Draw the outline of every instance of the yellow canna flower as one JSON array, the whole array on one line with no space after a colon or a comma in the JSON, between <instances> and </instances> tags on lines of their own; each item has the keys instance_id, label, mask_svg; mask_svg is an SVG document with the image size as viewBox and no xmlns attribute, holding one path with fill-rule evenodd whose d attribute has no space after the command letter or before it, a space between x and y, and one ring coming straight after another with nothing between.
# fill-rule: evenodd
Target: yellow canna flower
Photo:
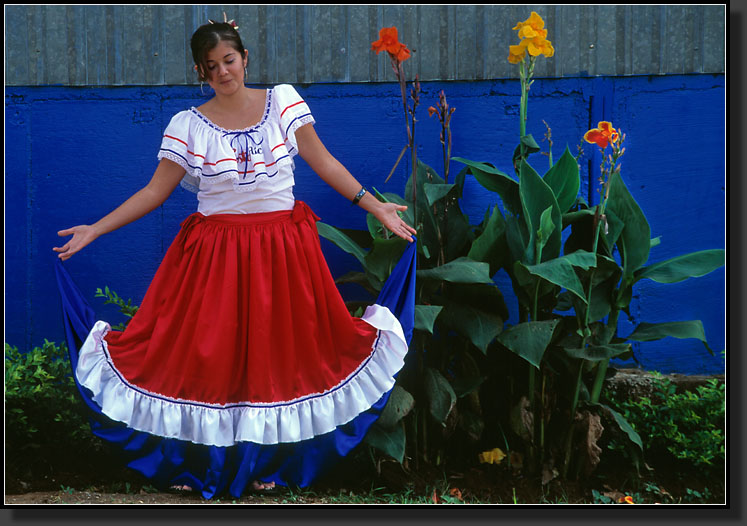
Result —
<instances>
[{"instance_id":1,"label":"yellow canna flower","mask_svg":"<svg viewBox=\"0 0 747 526\"><path fill-rule=\"evenodd\" d=\"M526 50L528 42L523 40L519 45L514 45L510 46L510 53L508 59L510 63L515 64L523 60L526 55Z\"/></svg>"},{"instance_id":2,"label":"yellow canna flower","mask_svg":"<svg viewBox=\"0 0 747 526\"><path fill-rule=\"evenodd\" d=\"M536 12L532 12L529 18L523 22L519 22L513 29L518 31L518 35L521 39L519 46L510 46L509 62L514 64L522 61L525 57L528 50L530 56L535 57L541 55L551 58L554 54L554 49L551 42L546 39L547 35L547 31L544 27L544 20Z\"/></svg>"},{"instance_id":3,"label":"yellow canna flower","mask_svg":"<svg viewBox=\"0 0 747 526\"><path fill-rule=\"evenodd\" d=\"M519 36L522 38L533 38L539 35L535 34L545 28L545 21L536 13L532 10L532 14L527 19L522 22L519 22L514 29L519 29ZM547 36L547 31L545 31L545 36Z\"/></svg>"},{"instance_id":4,"label":"yellow canna flower","mask_svg":"<svg viewBox=\"0 0 747 526\"><path fill-rule=\"evenodd\" d=\"M527 48L528 51L531 56L538 56L542 54L548 57L552 57L554 54L554 49L552 46L551 42L542 38L535 38L530 41L528 41Z\"/></svg>"}]
</instances>

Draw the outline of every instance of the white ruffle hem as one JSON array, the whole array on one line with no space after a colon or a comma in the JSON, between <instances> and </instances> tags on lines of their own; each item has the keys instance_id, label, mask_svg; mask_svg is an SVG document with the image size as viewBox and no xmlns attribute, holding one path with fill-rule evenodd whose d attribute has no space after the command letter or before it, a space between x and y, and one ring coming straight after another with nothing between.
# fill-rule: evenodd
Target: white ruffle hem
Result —
<instances>
[{"instance_id":1,"label":"white ruffle hem","mask_svg":"<svg viewBox=\"0 0 747 526\"><path fill-rule=\"evenodd\" d=\"M255 403L250 401L221 405L172 398L156 393L148 392L128 382L116 368L109 354L104 337L110 329L109 323L97 321L80 350L78 364L75 373L80 383L93 393L92 399L101 406L103 413L114 420L125 423L130 428L163 437L179 439L212 446L230 446L240 442L250 442L267 445L302 441L333 431L337 427L347 423L369 408L394 386L396 373L402 369L408 346L399 321L385 306L373 305L368 307L361 319L377 329L378 333L369 357L340 384L322 393L314 393L292 400L269 403Z\"/></svg>"}]
</instances>

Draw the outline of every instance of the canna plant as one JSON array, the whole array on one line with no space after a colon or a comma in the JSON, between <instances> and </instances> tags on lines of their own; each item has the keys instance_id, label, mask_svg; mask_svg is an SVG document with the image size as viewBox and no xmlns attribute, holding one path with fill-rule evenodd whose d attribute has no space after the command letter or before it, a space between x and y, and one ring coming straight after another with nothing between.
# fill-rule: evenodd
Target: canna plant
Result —
<instances>
[{"instance_id":1,"label":"canna plant","mask_svg":"<svg viewBox=\"0 0 747 526\"><path fill-rule=\"evenodd\" d=\"M699 339L708 347L700 320L650 324L641 322L631 334L622 338L617 331L619 312L629 312L633 286L644 278L667 284L709 273L724 264L724 250L704 250L649 265L649 250L660 242L652 238L647 219L622 180L619 159L624 154L623 137L608 121L585 133L584 139L603 148L600 203L590 208L578 195L580 184L578 161L567 149L542 177L531 165L528 157L540 149L526 130L528 95L535 61L541 53L549 57L555 54L540 16L533 12L529 19L516 25L522 43L510 47L509 62L519 64L521 81L520 140L512 159L518 181L489 163L453 158L466 165L466 172L500 199L469 252L469 258L490 264L491 274L502 268L510 277L519 308L519 323L503 328L491 349L512 351L527 363L523 392L515 392L512 425L515 435L524 439L530 468L537 470L549 464L560 467L562 475L568 476L571 465L581 466L572 456L581 403L612 416L638 452L642 453L641 439L620 414L598 403L609 360L633 356L630 342L654 340L669 337ZM549 437L563 437L560 443L549 443ZM589 373L593 379L589 386L584 382ZM611 145L612 153L605 157L605 149ZM570 228L570 235L563 237L562 230Z\"/></svg>"},{"instance_id":2,"label":"canna plant","mask_svg":"<svg viewBox=\"0 0 747 526\"><path fill-rule=\"evenodd\" d=\"M563 476L600 461L576 456L579 431L591 411L602 412L619 426L640 463L642 440L620 414L598 402L610 359L632 357L631 343L671 337L700 339L709 349L700 320L640 325L624 338L617 331L620 312L628 313L634 285L644 278L668 284L709 273L724 264L724 250L705 250L649 264L649 251L658 244L643 213L622 180L620 160L625 137L607 121L583 135L585 140L602 148L599 203L591 207L579 196L580 180L578 160L567 148L559 158L541 177L528 158L541 149L526 131L528 101L535 62L541 54L551 58L554 53L541 17L533 12L529 19L516 25L522 42L510 48L509 61L519 65L521 82L519 141L512 158L516 179L490 164L451 156L449 121L452 113L443 92L429 114L438 114L442 126L441 141L444 148L444 179L417 157L412 134L420 87L416 77L411 94L414 106L408 107L401 56L402 44L383 37L399 82L408 127L408 146L412 151L412 172L402 197L393 193L377 194L380 199L409 205L404 218L418 229L418 252L416 324L410 354L381 420L370 431L367 442L407 465L407 457L441 462L449 436L459 429L473 442L497 439L511 453L525 452L529 471L557 466ZM340 281L357 282L376 295L404 249L405 241L390 237L373 216L367 216L368 232L345 231L320 223L319 233L359 259L364 271L345 275ZM479 225L471 225L460 208L465 180L470 175L497 198ZM508 312L502 294L492 279L502 269L510 278L519 313L519 322L507 327ZM451 183L448 179L450 160L465 164ZM509 388L495 390L497 383Z\"/></svg>"},{"instance_id":3,"label":"canna plant","mask_svg":"<svg viewBox=\"0 0 747 526\"><path fill-rule=\"evenodd\" d=\"M367 436L368 443L407 465L409 459L443 463L447 440L459 430L473 443L480 439L485 426L477 390L485 379L483 371L488 345L501 330L508 313L501 293L491 278L489 264L467 257L475 239L475 229L459 207L467 172L463 170L450 182L418 158L413 136L420 86L416 76L411 89L411 106L405 97L406 89L403 62L407 57L399 54L405 46L396 40L396 28L384 28L380 33L380 40L373 43L373 50L387 50L400 86L405 112L408 142L394 168L409 146L412 153L412 172L401 196L395 193L376 193L379 199L407 205L403 218L418 230L418 261L415 318L415 328L410 352L384 412ZM367 232L343 230L318 222L318 233L358 259L363 271L349 273L337 281L359 283L375 297L406 247L406 241L389 234L372 214L367 215ZM441 141L444 148L444 172L448 178L451 137L449 123L455 108L449 108L444 92L429 113L437 112L442 125Z\"/></svg>"}]
</instances>

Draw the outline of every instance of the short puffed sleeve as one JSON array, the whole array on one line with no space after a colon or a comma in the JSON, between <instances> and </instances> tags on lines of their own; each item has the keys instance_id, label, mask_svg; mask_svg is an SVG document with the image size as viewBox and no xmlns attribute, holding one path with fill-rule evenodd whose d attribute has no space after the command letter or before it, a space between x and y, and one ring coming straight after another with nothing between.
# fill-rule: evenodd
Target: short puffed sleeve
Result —
<instances>
[{"instance_id":1,"label":"short puffed sleeve","mask_svg":"<svg viewBox=\"0 0 747 526\"><path fill-rule=\"evenodd\" d=\"M288 146L288 152L292 155L297 154L297 143L295 135L296 130L303 125L315 122L308 105L295 89L292 85L282 84L276 86L273 90L275 98L273 104L280 127L283 138Z\"/></svg>"},{"instance_id":2,"label":"short puffed sleeve","mask_svg":"<svg viewBox=\"0 0 747 526\"><path fill-rule=\"evenodd\" d=\"M210 183L237 178L236 157L229 144L221 140L219 134L208 126L199 122L200 117L194 110L184 110L173 116L164 133L158 155L159 160L165 158L178 164L187 171L181 182L181 186L195 193L199 192L200 180Z\"/></svg>"}]
</instances>

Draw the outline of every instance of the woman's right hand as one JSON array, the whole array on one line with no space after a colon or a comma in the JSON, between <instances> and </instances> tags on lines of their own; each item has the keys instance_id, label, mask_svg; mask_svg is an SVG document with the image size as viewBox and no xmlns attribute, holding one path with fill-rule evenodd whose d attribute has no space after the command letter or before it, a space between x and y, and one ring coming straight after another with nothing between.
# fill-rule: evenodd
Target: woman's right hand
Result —
<instances>
[{"instance_id":1,"label":"woman's right hand","mask_svg":"<svg viewBox=\"0 0 747 526\"><path fill-rule=\"evenodd\" d=\"M58 236L64 237L70 235L74 236L62 247L53 247L54 251L59 253L58 257L62 260L66 260L96 239L99 235L93 226L87 225L78 225L65 230L58 231Z\"/></svg>"}]
</instances>

